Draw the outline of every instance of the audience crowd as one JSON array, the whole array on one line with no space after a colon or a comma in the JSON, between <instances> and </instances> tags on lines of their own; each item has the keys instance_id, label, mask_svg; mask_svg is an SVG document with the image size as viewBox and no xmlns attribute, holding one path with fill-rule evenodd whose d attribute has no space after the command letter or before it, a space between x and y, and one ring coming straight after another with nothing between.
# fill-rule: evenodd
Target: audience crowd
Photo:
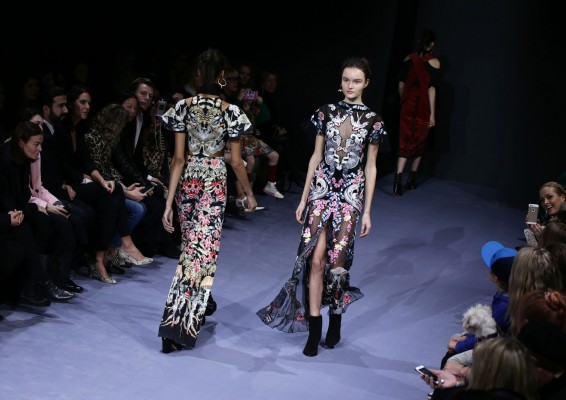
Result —
<instances>
[{"instance_id":1,"label":"audience crowd","mask_svg":"<svg viewBox=\"0 0 566 400\"><path fill-rule=\"evenodd\" d=\"M162 127L159 118L168 108L199 92L199 77L186 54L174 54L171 63L162 62L138 64L132 59L116 59L112 78L113 94L98 88L86 63L80 62L67 73L51 70L23 71L10 77L0 76L0 165L2 172L0 182L0 250L11 256L0 259L0 302L46 307L53 301L67 301L84 289L74 281L76 273L99 280L106 284L117 284L116 276L125 274L125 268L150 264L156 255L178 260L181 252L180 228L169 234L162 225L173 146L173 134ZM222 98L242 107L254 123L246 136L242 154L247 162L247 172L258 193L281 199L291 183L302 183L296 166L291 167L285 117L288 113L276 90L278 74L269 70L256 78L252 65L243 63L226 69ZM245 218L241 188L232 172L229 177L228 215ZM286 168L280 168L280 161L284 156Z\"/></svg>"},{"instance_id":2,"label":"audience crowd","mask_svg":"<svg viewBox=\"0 0 566 400\"><path fill-rule=\"evenodd\" d=\"M429 399L497 399L554 400L566 398L566 221L564 217L566 209L566 190L559 182L548 181L539 188L540 214L536 223L528 223L525 216L525 241L521 246L507 247L496 241L487 242L481 249L482 258L489 269L489 278L497 287L491 304L487 306L492 315L481 315L478 309L470 310L464 315L463 324L467 331L449 338L446 355L440 360L439 369L430 368L436 376L432 377L421 374L421 378L434 390L428 394Z\"/></svg>"}]
</instances>

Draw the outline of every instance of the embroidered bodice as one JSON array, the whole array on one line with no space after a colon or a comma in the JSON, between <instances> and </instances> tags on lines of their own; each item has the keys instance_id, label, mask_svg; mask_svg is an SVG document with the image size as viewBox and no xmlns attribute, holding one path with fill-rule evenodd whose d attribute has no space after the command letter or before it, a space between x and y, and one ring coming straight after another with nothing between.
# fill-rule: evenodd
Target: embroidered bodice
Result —
<instances>
[{"instance_id":1,"label":"embroidered bodice","mask_svg":"<svg viewBox=\"0 0 566 400\"><path fill-rule=\"evenodd\" d=\"M191 154L208 157L223 150L227 140L238 138L251 128L251 124L247 116L238 106L231 104L224 110L222 110L222 100L218 98L212 98L198 95L193 97L188 105L186 99L180 100L161 117L166 129L175 132L187 133L187 146Z\"/></svg>"}]
</instances>

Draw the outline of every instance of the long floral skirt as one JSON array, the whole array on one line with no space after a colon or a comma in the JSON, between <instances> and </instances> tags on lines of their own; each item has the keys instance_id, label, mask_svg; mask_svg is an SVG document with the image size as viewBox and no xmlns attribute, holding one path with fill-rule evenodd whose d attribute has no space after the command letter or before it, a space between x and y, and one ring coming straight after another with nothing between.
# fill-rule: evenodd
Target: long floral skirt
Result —
<instances>
[{"instance_id":1,"label":"long floral skirt","mask_svg":"<svg viewBox=\"0 0 566 400\"><path fill-rule=\"evenodd\" d=\"M350 304L364 296L358 288L350 286L349 271L353 261L355 230L359 214L351 205L335 200L319 199L308 203L306 213L307 217L303 226L301 240L291 276L286 282L274 300L267 306L259 310L256 314L267 325L288 333L308 331L309 301L309 295L308 286L310 273L312 253L315 248L323 229L327 229L326 260L323 277L322 307L329 307L328 314L343 314Z\"/></svg>"},{"instance_id":2,"label":"long floral skirt","mask_svg":"<svg viewBox=\"0 0 566 400\"><path fill-rule=\"evenodd\" d=\"M159 328L158 336L171 339L190 348L194 347L202 322L215 275L219 251L226 200L226 168L223 158L210 158L189 156L182 173L176 195L176 203L178 207L182 237L182 251L168 295Z\"/></svg>"}]
</instances>

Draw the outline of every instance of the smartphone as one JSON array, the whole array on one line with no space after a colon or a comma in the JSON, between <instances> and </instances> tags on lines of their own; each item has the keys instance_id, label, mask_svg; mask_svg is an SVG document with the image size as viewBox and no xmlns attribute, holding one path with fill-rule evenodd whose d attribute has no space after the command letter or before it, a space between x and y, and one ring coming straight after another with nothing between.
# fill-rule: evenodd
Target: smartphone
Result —
<instances>
[{"instance_id":1,"label":"smartphone","mask_svg":"<svg viewBox=\"0 0 566 400\"><path fill-rule=\"evenodd\" d=\"M432 378L435 384L438 384L438 376L434 373L422 365L418 365L420 366L415 367L415 370L421 374L426 375Z\"/></svg>"},{"instance_id":2,"label":"smartphone","mask_svg":"<svg viewBox=\"0 0 566 400\"><path fill-rule=\"evenodd\" d=\"M141 193L147 194L151 194L154 189L154 185L152 184L147 184L141 191Z\"/></svg>"},{"instance_id":3,"label":"smartphone","mask_svg":"<svg viewBox=\"0 0 566 400\"><path fill-rule=\"evenodd\" d=\"M164 100L162 99L158 101L156 105L156 117L160 117L165 113L167 105L167 102Z\"/></svg>"},{"instance_id":4,"label":"smartphone","mask_svg":"<svg viewBox=\"0 0 566 400\"><path fill-rule=\"evenodd\" d=\"M528 207L527 221L525 222L528 224L536 224L538 219L539 208L539 204L529 204Z\"/></svg>"}]
</instances>

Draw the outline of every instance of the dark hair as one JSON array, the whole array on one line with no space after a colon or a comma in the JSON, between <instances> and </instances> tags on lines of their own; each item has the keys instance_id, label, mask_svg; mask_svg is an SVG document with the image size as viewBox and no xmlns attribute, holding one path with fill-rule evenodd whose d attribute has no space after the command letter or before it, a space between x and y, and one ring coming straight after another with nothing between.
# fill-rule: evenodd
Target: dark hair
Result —
<instances>
[{"instance_id":1,"label":"dark hair","mask_svg":"<svg viewBox=\"0 0 566 400\"><path fill-rule=\"evenodd\" d=\"M208 94L221 95L221 89L218 83L219 76L228 65L226 57L217 49L209 48L197 56L195 63L195 68L198 72L202 81L202 87L201 91Z\"/></svg>"},{"instance_id":2,"label":"dark hair","mask_svg":"<svg viewBox=\"0 0 566 400\"><path fill-rule=\"evenodd\" d=\"M67 107L70 111L72 110L74 106L74 102L79 98L81 94L85 93L89 93L90 95L90 90L85 85L79 84L75 84L68 90L67 95Z\"/></svg>"},{"instance_id":3,"label":"dark hair","mask_svg":"<svg viewBox=\"0 0 566 400\"><path fill-rule=\"evenodd\" d=\"M370 79L372 75L372 70L371 72L370 64L368 59L364 57L351 57L344 60L341 67L341 71L344 71L345 68L357 68L363 71L366 79Z\"/></svg>"},{"instance_id":4,"label":"dark hair","mask_svg":"<svg viewBox=\"0 0 566 400\"><path fill-rule=\"evenodd\" d=\"M46 106L51 107L55 98L55 97L62 96L66 96L66 92L65 92L64 88L63 88L59 86L53 86L49 88L48 88L42 92L41 97L41 106Z\"/></svg>"},{"instance_id":5,"label":"dark hair","mask_svg":"<svg viewBox=\"0 0 566 400\"><path fill-rule=\"evenodd\" d=\"M43 131L41 127L37 124L30 121L21 121L17 126L12 133L11 140L11 157L13 161L17 164L23 164L30 161L23 152L19 144L20 140L26 143L34 136L43 135Z\"/></svg>"},{"instance_id":6,"label":"dark hair","mask_svg":"<svg viewBox=\"0 0 566 400\"><path fill-rule=\"evenodd\" d=\"M121 90L116 93L115 99L115 103L120 104L120 105L126 100L130 98L136 98L136 102L137 102L137 98L134 92L129 90Z\"/></svg>"},{"instance_id":7,"label":"dark hair","mask_svg":"<svg viewBox=\"0 0 566 400\"><path fill-rule=\"evenodd\" d=\"M419 53L427 52L427 48L434 42L436 42L436 38L435 33L431 30L423 30L420 34L418 38L419 49Z\"/></svg>"},{"instance_id":8,"label":"dark hair","mask_svg":"<svg viewBox=\"0 0 566 400\"><path fill-rule=\"evenodd\" d=\"M41 110L31 107L27 107L23 109L22 109L19 114L20 122L30 121L33 116L38 115L42 116L42 114Z\"/></svg>"},{"instance_id":9,"label":"dark hair","mask_svg":"<svg viewBox=\"0 0 566 400\"><path fill-rule=\"evenodd\" d=\"M557 220L556 221L552 220L554 221L550 221L546 224L542 234L542 242L544 246L553 243L566 243L566 224L562 222Z\"/></svg>"},{"instance_id":10,"label":"dark hair","mask_svg":"<svg viewBox=\"0 0 566 400\"><path fill-rule=\"evenodd\" d=\"M139 87L140 85L144 84L151 87L155 89L155 85L153 81L151 79L147 78L140 77L138 78L137 78L133 81L132 82L130 86L130 91L134 92L135 93Z\"/></svg>"}]
</instances>

